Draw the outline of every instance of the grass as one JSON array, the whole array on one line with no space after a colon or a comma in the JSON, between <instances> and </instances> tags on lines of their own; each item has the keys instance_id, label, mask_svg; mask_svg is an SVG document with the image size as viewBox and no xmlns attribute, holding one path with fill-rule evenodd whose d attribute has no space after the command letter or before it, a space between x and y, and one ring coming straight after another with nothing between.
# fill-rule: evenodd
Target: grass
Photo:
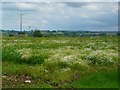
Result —
<instances>
[{"instance_id":1,"label":"grass","mask_svg":"<svg viewBox=\"0 0 120 90\"><path fill-rule=\"evenodd\" d=\"M38 38L28 37L4 37L2 38L3 42L2 47L2 70L3 88L17 88L15 87L23 88L27 87L32 88L37 88L35 87L44 88L66 88L64 87L71 88L75 87L87 88L87 87L91 88L95 87L99 88L106 87L104 88L111 87L117 87L116 80L118 60L118 44L117 37L109 36L103 36L99 37L42 37ZM26 80L31 80L31 83L25 83Z\"/></svg>"},{"instance_id":2,"label":"grass","mask_svg":"<svg viewBox=\"0 0 120 90\"><path fill-rule=\"evenodd\" d=\"M116 71L108 71L106 72L99 72L91 74L80 79L76 81L72 82L72 83L65 86L64 87L79 88L118 88L118 72Z\"/></svg>"}]
</instances>

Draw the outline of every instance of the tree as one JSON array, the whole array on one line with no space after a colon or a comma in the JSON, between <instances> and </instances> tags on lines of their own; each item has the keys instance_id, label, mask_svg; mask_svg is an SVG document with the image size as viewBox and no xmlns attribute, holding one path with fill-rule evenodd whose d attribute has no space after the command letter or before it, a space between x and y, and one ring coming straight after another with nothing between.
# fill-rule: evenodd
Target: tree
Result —
<instances>
[{"instance_id":1,"label":"tree","mask_svg":"<svg viewBox=\"0 0 120 90\"><path fill-rule=\"evenodd\" d=\"M18 34L25 34L25 32L18 32Z\"/></svg>"},{"instance_id":2,"label":"tree","mask_svg":"<svg viewBox=\"0 0 120 90\"><path fill-rule=\"evenodd\" d=\"M33 36L36 37L42 37L42 35L40 31L39 30L35 30L34 32L33 30Z\"/></svg>"}]
</instances>

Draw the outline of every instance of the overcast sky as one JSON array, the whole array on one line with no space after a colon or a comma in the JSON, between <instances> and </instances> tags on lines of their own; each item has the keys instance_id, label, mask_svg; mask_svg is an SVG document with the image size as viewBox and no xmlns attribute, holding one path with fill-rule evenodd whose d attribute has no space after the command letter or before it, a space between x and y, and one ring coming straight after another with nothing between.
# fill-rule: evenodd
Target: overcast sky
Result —
<instances>
[{"instance_id":1,"label":"overcast sky","mask_svg":"<svg viewBox=\"0 0 120 90\"><path fill-rule=\"evenodd\" d=\"M39 29L60 30L89 30L108 31L117 31L118 29L118 3L116 2L95 2L97 3L89 2L33 2L35 3L30 2L24 3L26 2L20 3L16 2L16 3L9 2L7 3L3 2L2 5L2 28L4 29L8 29L19 30L20 17L19 14L22 13L24 14L23 19L23 30L29 30L27 26L31 26L32 29Z\"/></svg>"}]
</instances>

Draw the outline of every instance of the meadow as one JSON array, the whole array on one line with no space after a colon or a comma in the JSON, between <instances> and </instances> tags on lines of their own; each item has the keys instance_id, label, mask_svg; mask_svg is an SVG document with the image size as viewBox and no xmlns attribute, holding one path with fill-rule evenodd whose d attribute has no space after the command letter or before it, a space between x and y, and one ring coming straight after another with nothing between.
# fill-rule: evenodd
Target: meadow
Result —
<instances>
[{"instance_id":1,"label":"meadow","mask_svg":"<svg viewBox=\"0 0 120 90\"><path fill-rule=\"evenodd\" d=\"M25 36L27 37L2 37L2 87L5 88L117 88L118 86L118 73L117 69L118 63L118 37L116 36L106 36L84 37L29 37Z\"/></svg>"}]
</instances>

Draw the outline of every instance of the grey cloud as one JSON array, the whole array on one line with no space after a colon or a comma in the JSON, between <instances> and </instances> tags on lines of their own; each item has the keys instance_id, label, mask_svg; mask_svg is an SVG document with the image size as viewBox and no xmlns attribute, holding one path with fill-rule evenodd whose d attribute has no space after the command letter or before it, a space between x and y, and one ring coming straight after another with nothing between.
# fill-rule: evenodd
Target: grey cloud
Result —
<instances>
[{"instance_id":1,"label":"grey cloud","mask_svg":"<svg viewBox=\"0 0 120 90\"><path fill-rule=\"evenodd\" d=\"M77 8L82 8L80 7L85 6L89 4L90 3L84 2L65 2L63 3L70 7Z\"/></svg>"},{"instance_id":2,"label":"grey cloud","mask_svg":"<svg viewBox=\"0 0 120 90\"><path fill-rule=\"evenodd\" d=\"M3 2L2 5L2 10L5 11L3 10L10 11L37 11L37 8L23 8L18 6L17 4L21 4L19 3L7 2ZM29 3L26 4L32 4L32 3L27 2ZM36 4L34 3L33 3L34 6Z\"/></svg>"}]
</instances>

